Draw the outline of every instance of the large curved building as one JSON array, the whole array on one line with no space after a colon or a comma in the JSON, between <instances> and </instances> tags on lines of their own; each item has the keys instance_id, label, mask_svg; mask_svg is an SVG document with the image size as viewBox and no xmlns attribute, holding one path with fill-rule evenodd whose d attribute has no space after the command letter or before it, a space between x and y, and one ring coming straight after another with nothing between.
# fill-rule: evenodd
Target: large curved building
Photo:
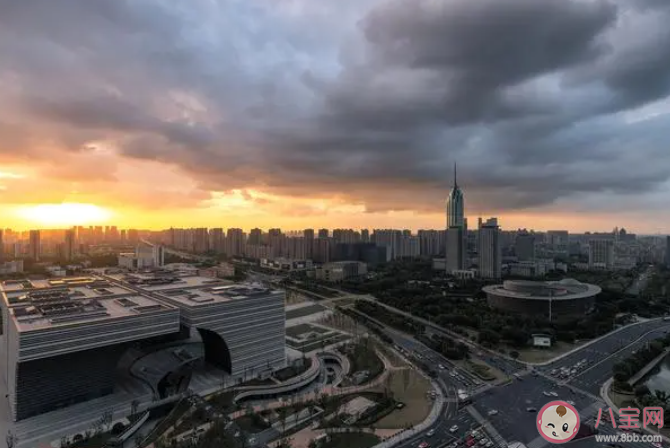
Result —
<instances>
[{"instance_id":1,"label":"large curved building","mask_svg":"<svg viewBox=\"0 0 670 448\"><path fill-rule=\"evenodd\" d=\"M493 308L515 313L534 315L544 315L552 319L561 317L582 315L586 313L593 307L596 297L601 291L600 287L593 285L579 282L573 279L566 279L556 282L549 282L518 280L509 280L497 285L484 286L483 290L487 295L488 304Z\"/></svg>"}]
</instances>

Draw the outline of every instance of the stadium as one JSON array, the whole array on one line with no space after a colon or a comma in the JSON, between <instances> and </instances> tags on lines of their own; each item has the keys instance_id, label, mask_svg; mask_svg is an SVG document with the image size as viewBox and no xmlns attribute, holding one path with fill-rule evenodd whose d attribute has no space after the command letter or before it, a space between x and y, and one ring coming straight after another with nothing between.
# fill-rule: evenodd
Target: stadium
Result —
<instances>
[{"instance_id":1,"label":"stadium","mask_svg":"<svg viewBox=\"0 0 670 448\"><path fill-rule=\"evenodd\" d=\"M597 286L580 282L573 279L565 279L557 282L549 282L518 280L507 280L502 284L485 286L482 290L486 293L489 306L493 308L509 312L536 316L543 315L551 319L583 315L591 310L594 305L595 297L601 292L601 288Z\"/></svg>"}]
</instances>

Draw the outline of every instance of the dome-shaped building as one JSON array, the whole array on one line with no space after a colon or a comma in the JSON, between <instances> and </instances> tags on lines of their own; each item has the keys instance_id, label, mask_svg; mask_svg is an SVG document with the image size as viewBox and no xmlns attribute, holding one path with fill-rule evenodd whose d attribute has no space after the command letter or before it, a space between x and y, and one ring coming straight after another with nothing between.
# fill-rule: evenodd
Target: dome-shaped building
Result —
<instances>
[{"instance_id":1,"label":"dome-shaped building","mask_svg":"<svg viewBox=\"0 0 670 448\"><path fill-rule=\"evenodd\" d=\"M601 288L595 285L583 283L573 279L565 279L555 282L530 281L526 280L507 280L502 284L486 286L482 289L486 293L489 306L505 311L530 315L543 315L551 319L583 315L591 310L594 305L596 296L601 292Z\"/></svg>"}]
</instances>

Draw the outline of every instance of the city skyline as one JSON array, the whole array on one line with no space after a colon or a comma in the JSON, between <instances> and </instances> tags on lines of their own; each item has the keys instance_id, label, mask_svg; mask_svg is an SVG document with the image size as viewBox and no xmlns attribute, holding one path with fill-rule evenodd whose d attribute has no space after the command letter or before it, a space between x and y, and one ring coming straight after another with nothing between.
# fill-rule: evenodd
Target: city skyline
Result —
<instances>
[{"instance_id":1,"label":"city skyline","mask_svg":"<svg viewBox=\"0 0 670 448\"><path fill-rule=\"evenodd\" d=\"M99 4L27 4L1 15L0 82L0 210L4 227L25 229L93 223L152 229L167 227L269 227L441 228L453 162L459 162L459 181L468 193L468 217L497 216L506 228L565 229L575 232L624 226L642 234L670 233L670 158L667 153L670 110L670 67L663 49L670 47L668 2L648 1L520 0L492 1L367 0L317 3L300 0L253 4L196 0L185 10L168 2ZM100 36L82 42L81 35Z\"/></svg>"}]
</instances>

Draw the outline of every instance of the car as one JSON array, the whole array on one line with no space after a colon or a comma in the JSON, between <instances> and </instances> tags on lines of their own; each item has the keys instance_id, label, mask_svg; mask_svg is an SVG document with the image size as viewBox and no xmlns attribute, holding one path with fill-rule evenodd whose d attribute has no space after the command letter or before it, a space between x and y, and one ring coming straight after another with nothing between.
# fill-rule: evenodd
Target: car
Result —
<instances>
[{"instance_id":1,"label":"car","mask_svg":"<svg viewBox=\"0 0 670 448\"><path fill-rule=\"evenodd\" d=\"M453 425L449 430L449 432L453 434L454 433L457 431L458 431L459 427L457 425Z\"/></svg>"},{"instance_id":2,"label":"car","mask_svg":"<svg viewBox=\"0 0 670 448\"><path fill-rule=\"evenodd\" d=\"M488 441L485 446L487 447L485 448L490 448L494 445L492 441Z\"/></svg>"},{"instance_id":3,"label":"car","mask_svg":"<svg viewBox=\"0 0 670 448\"><path fill-rule=\"evenodd\" d=\"M432 429L428 431L427 434L428 437L432 437L435 433L435 431L436 430Z\"/></svg>"},{"instance_id":4,"label":"car","mask_svg":"<svg viewBox=\"0 0 670 448\"><path fill-rule=\"evenodd\" d=\"M402 402L398 402L396 405L396 409L401 409L405 407L405 404Z\"/></svg>"},{"instance_id":5,"label":"car","mask_svg":"<svg viewBox=\"0 0 670 448\"><path fill-rule=\"evenodd\" d=\"M552 391L548 393L550 394L550 395L554 397L558 397L558 394L554 391Z\"/></svg>"},{"instance_id":6,"label":"car","mask_svg":"<svg viewBox=\"0 0 670 448\"><path fill-rule=\"evenodd\" d=\"M528 407L525 409L529 412L537 412L537 408L533 407Z\"/></svg>"},{"instance_id":7,"label":"car","mask_svg":"<svg viewBox=\"0 0 670 448\"><path fill-rule=\"evenodd\" d=\"M445 368L446 367L442 364L439 364L438 366L440 370L444 370Z\"/></svg>"},{"instance_id":8,"label":"car","mask_svg":"<svg viewBox=\"0 0 670 448\"><path fill-rule=\"evenodd\" d=\"M493 416L498 414L498 411L494 409L493 409L488 412L489 417L490 416Z\"/></svg>"},{"instance_id":9,"label":"car","mask_svg":"<svg viewBox=\"0 0 670 448\"><path fill-rule=\"evenodd\" d=\"M425 442L421 442L418 446L418 448L428 448L429 446L429 444L428 443L424 441Z\"/></svg>"},{"instance_id":10,"label":"car","mask_svg":"<svg viewBox=\"0 0 670 448\"><path fill-rule=\"evenodd\" d=\"M574 406L576 405L574 401L570 400L567 400L566 402L571 405Z\"/></svg>"},{"instance_id":11,"label":"car","mask_svg":"<svg viewBox=\"0 0 670 448\"><path fill-rule=\"evenodd\" d=\"M550 392L545 391L543 391L543 395L549 397L553 396L549 393Z\"/></svg>"}]
</instances>

